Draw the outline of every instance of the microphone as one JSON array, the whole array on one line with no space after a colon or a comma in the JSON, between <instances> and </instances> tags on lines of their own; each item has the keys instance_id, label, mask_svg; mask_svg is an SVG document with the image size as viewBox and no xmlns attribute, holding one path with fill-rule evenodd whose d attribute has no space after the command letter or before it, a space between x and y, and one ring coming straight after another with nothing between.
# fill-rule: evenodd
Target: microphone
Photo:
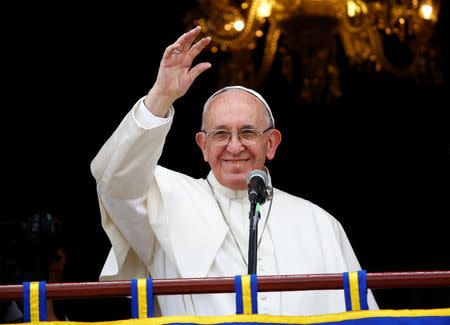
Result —
<instances>
[{"instance_id":1,"label":"microphone","mask_svg":"<svg viewBox=\"0 0 450 325\"><path fill-rule=\"evenodd\" d=\"M266 186L268 182L268 176L263 170L255 169L250 172L247 177L248 191L249 199L251 203L258 203L261 205L266 201L267 195Z\"/></svg>"}]
</instances>

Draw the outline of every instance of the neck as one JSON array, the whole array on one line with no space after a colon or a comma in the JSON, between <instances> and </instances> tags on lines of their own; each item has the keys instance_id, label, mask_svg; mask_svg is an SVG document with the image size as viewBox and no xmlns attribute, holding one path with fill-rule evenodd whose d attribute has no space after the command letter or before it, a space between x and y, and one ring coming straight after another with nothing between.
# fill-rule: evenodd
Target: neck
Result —
<instances>
[{"instance_id":1,"label":"neck","mask_svg":"<svg viewBox=\"0 0 450 325\"><path fill-rule=\"evenodd\" d=\"M247 190L245 187L243 190L230 188L230 187L225 186L218 182L218 181L215 177L212 171L211 171L207 177L213 187L215 192L220 193L226 197L230 199L234 199L243 198L247 196Z\"/></svg>"}]
</instances>

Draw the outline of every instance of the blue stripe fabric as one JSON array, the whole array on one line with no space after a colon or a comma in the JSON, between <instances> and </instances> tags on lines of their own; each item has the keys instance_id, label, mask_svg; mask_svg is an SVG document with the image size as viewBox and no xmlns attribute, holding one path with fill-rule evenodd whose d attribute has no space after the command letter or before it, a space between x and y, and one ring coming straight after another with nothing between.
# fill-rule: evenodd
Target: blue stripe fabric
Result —
<instances>
[{"instance_id":1,"label":"blue stripe fabric","mask_svg":"<svg viewBox=\"0 0 450 325\"><path fill-rule=\"evenodd\" d=\"M23 315L24 317L24 322L29 322L31 321L30 306L30 282L23 282L23 297L24 311Z\"/></svg>"},{"instance_id":2,"label":"blue stripe fabric","mask_svg":"<svg viewBox=\"0 0 450 325\"><path fill-rule=\"evenodd\" d=\"M46 282L44 281L40 281L39 284L39 321L47 321L47 310L46 291Z\"/></svg>"},{"instance_id":3,"label":"blue stripe fabric","mask_svg":"<svg viewBox=\"0 0 450 325\"><path fill-rule=\"evenodd\" d=\"M235 287L236 307L236 314L243 314L243 304L242 285L241 276L239 275L237 276L235 276Z\"/></svg>"},{"instance_id":4,"label":"blue stripe fabric","mask_svg":"<svg viewBox=\"0 0 450 325\"><path fill-rule=\"evenodd\" d=\"M351 311L352 309L351 299L350 292L349 274L348 272L344 272L343 275L343 282L345 301L346 311Z\"/></svg>"},{"instance_id":5,"label":"blue stripe fabric","mask_svg":"<svg viewBox=\"0 0 450 325\"><path fill-rule=\"evenodd\" d=\"M131 282L131 301L132 317L133 319L137 319L139 318L138 301L138 290L137 279L132 279Z\"/></svg>"},{"instance_id":6,"label":"blue stripe fabric","mask_svg":"<svg viewBox=\"0 0 450 325\"><path fill-rule=\"evenodd\" d=\"M365 270L361 270L359 271L358 272L358 282L359 292L360 306L361 310L367 310L369 309L367 299L367 291L366 276L366 272Z\"/></svg>"},{"instance_id":7,"label":"blue stripe fabric","mask_svg":"<svg viewBox=\"0 0 450 325\"><path fill-rule=\"evenodd\" d=\"M154 317L154 308L153 289L153 279L151 278L147 278L146 287L147 294L146 292L147 302L147 317Z\"/></svg>"},{"instance_id":8,"label":"blue stripe fabric","mask_svg":"<svg viewBox=\"0 0 450 325\"><path fill-rule=\"evenodd\" d=\"M131 279L131 317L133 319L139 319L139 292L138 279ZM146 278L146 293L145 297L147 302L147 309L146 314L147 318L154 317L154 311L153 282L153 278Z\"/></svg>"},{"instance_id":9,"label":"blue stripe fabric","mask_svg":"<svg viewBox=\"0 0 450 325\"><path fill-rule=\"evenodd\" d=\"M365 270L360 270L356 272L358 289L357 294L358 297L360 310L368 310L367 295L366 272ZM345 301L346 311L353 311L352 302L352 292L351 294L352 289L350 281L350 275L349 277L350 272L343 272L343 284ZM355 272L352 272L353 276ZM353 303L355 304L355 300Z\"/></svg>"},{"instance_id":10,"label":"blue stripe fabric","mask_svg":"<svg viewBox=\"0 0 450 325\"><path fill-rule=\"evenodd\" d=\"M257 280L257 275L255 274L251 274L253 275L250 275L251 297L252 305L252 314L258 314L258 304L257 295L258 291Z\"/></svg>"}]
</instances>

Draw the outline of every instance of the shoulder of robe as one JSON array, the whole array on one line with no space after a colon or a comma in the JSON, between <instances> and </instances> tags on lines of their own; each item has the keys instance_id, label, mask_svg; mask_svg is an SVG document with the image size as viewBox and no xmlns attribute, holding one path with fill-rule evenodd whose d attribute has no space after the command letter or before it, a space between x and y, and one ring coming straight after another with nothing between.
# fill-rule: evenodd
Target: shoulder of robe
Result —
<instances>
[{"instance_id":1,"label":"shoulder of robe","mask_svg":"<svg viewBox=\"0 0 450 325\"><path fill-rule=\"evenodd\" d=\"M196 179L188 175L157 165L155 172L155 178L154 180L161 191L184 193L189 195L189 191L196 189L200 191L209 191L209 188L205 179L202 178Z\"/></svg>"},{"instance_id":2,"label":"shoulder of robe","mask_svg":"<svg viewBox=\"0 0 450 325\"><path fill-rule=\"evenodd\" d=\"M302 198L288 193L284 191L278 189L274 189L274 200L273 207L277 206L279 208L288 209L290 214L304 218L313 218L319 221L335 223L339 223L332 215L322 208L308 200Z\"/></svg>"}]
</instances>

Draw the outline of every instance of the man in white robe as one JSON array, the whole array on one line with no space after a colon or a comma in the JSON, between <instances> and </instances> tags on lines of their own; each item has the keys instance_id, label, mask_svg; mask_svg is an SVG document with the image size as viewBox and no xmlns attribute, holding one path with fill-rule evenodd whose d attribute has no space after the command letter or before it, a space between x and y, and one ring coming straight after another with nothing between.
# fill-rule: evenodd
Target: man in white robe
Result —
<instances>
[{"instance_id":1,"label":"man in white robe","mask_svg":"<svg viewBox=\"0 0 450 325\"><path fill-rule=\"evenodd\" d=\"M248 199L246 177L252 169L264 169L265 159L273 159L282 134L274 128L274 120L269 107L258 93L242 87L231 87L212 96L205 106L202 129L196 136L196 140L203 153L204 160L210 164L211 170L206 179L195 179L157 165L175 113L172 103L184 94L198 75L210 67L210 63L200 63L191 68L192 61L210 41L209 36L192 45L201 29L195 28L182 36L164 52L157 79L147 96L138 101L100 151L92 163L91 170L96 180L103 227L113 245L102 272L100 280L112 280L151 277L158 279L167 278L220 277L247 274L248 237L250 204ZM338 221L322 209L310 202L274 188L273 198L262 206L260 212L257 269L257 275L337 273L360 270L360 266L344 231ZM259 314L284 315L309 315L333 313L346 311L343 290L288 292L265 292L258 295ZM206 294L200 295L157 296L162 315L186 315L217 316L235 314L234 294ZM378 308L370 291L368 301L371 309ZM249 133L256 139L247 138Z\"/></svg>"}]
</instances>

